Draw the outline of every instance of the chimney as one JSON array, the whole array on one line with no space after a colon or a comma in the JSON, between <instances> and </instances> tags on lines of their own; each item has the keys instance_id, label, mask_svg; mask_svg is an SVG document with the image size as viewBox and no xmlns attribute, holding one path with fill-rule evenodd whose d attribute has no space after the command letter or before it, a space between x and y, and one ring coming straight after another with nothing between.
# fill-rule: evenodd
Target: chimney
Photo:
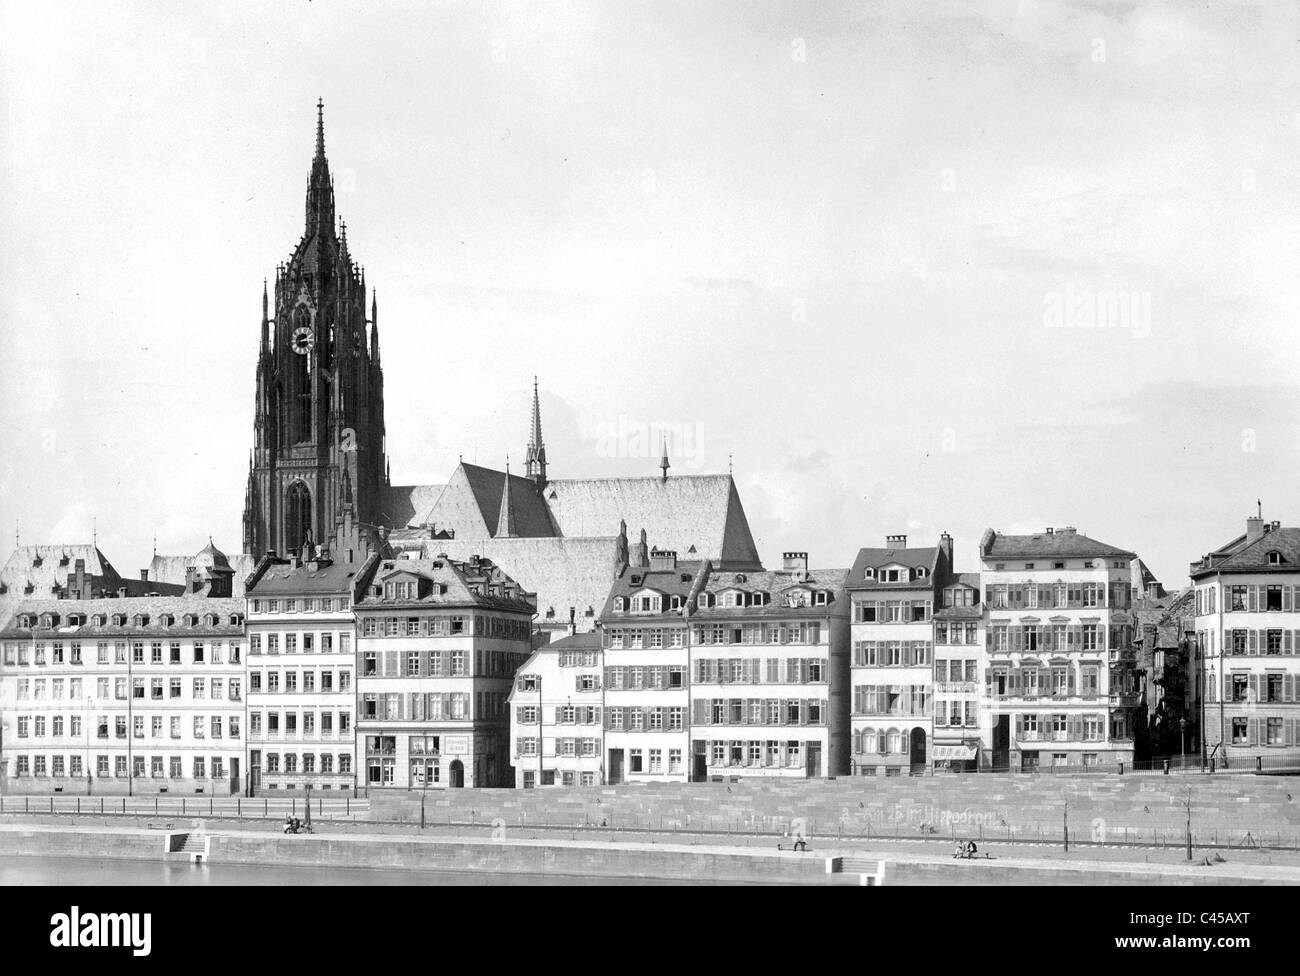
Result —
<instances>
[{"instance_id":1,"label":"chimney","mask_svg":"<svg viewBox=\"0 0 1300 976\"><path fill-rule=\"evenodd\" d=\"M886 547L891 549L898 548L906 548L907 542L907 537L904 533L897 535L887 535L886 540Z\"/></svg>"},{"instance_id":2,"label":"chimney","mask_svg":"<svg viewBox=\"0 0 1300 976\"><path fill-rule=\"evenodd\" d=\"M568 634L571 636L576 634L576 608L573 606L569 606L569 615Z\"/></svg>"},{"instance_id":3,"label":"chimney","mask_svg":"<svg viewBox=\"0 0 1300 976\"><path fill-rule=\"evenodd\" d=\"M1263 537L1265 524L1261 517L1249 517L1246 521L1246 542L1248 545L1257 541Z\"/></svg>"},{"instance_id":4,"label":"chimney","mask_svg":"<svg viewBox=\"0 0 1300 976\"><path fill-rule=\"evenodd\" d=\"M147 582L149 578L149 569L140 569L140 577L141 581ZM80 560L79 562L79 569L80 567Z\"/></svg>"},{"instance_id":5,"label":"chimney","mask_svg":"<svg viewBox=\"0 0 1300 976\"><path fill-rule=\"evenodd\" d=\"M676 551L653 549L650 554L650 568L653 570L671 570L676 568L677 559L677 555Z\"/></svg>"},{"instance_id":6,"label":"chimney","mask_svg":"<svg viewBox=\"0 0 1300 976\"><path fill-rule=\"evenodd\" d=\"M794 574L799 581L806 581L808 574L808 552L783 552L783 571Z\"/></svg>"},{"instance_id":7,"label":"chimney","mask_svg":"<svg viewBox=\"0 0 1300 976\"><path fill-rule=\"evenodd\" d=\"M953 539L945 530L940 537L940 548L945 554L949 571L953 569Z\"/></svg>"},{"instance_id":8,"label":"chimney","mask_svg":"<svg viewBox=\"0 0 1300 976\"><path fill-rule=\"evenodd\" d=\"M639 541L631 547L631 557L629 561L629 565L634 568L649 568L649 559L646 532L644 528L641 531Z\"/></svg>"}]
</instances>

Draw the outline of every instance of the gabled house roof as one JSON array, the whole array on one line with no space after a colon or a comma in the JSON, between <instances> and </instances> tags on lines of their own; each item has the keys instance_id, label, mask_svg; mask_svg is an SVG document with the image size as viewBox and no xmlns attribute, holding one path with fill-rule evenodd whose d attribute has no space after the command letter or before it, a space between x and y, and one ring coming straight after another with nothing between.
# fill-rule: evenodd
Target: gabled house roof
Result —
<instances>
[{"instance_id":1,"label":"gabled house roof","mask_svg":"<svg viewBox=\"0 0 1300 976\"><path fill-rule=\"evenodd\" d=\"M1300 528L1277 527L1266 529L1261 537L1250 543L1242 536L1198 562L1191 565L1190 576L1195 579L1214 573L1300 573ZM1280 563L1274 564L1269 560L1272 552L1279 553Z\"/></svg>"},{"instance_id":2,"label":"gabled house roof","mask_svg":"<svg viewBox=\"0 0 1300 976\"><path fill-rule=\"evenodd\" d=\"M933 588L939 569L940 547L871 548L861 548L848 574L847 586L851 591L865 588L878 589L900 589ZM924 578L892 582L884 582L866 575L867 568L878 570L896 565L912 570L923 569L928 573Z\"/></svg>"},{"instance_id":3,"label":"gabled house roof","mask_svg":"<svg viewBox=\"0 0 1300 976\"><path fill-rule=\"evenodd\" d=\"M980 557L985 561L1001 559L1070 558L1111 558L1131 560L1137 557L1134 553L1096 540L1079 533L1074 528L1064 528L1028 535L1003 535L992 529L987 529L980 543Z\"/></svg>"}]
</instances>

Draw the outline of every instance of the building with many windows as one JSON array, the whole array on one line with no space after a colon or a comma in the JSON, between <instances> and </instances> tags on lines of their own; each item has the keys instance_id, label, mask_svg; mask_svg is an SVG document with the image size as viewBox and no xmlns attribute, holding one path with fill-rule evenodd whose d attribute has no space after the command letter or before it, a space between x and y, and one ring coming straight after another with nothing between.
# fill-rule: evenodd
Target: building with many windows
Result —
<instances>
[{"instance_id":1,"label":"building with many windows","mask_svg":"<svg viewBox=\"0 0 1300 976\"><path fill-rule=\"evenodd\" d=\"M508 697L515 673L531 654L532 621L536 611L533 594L526 593L492 561L477 557L461 562L442 555L429 559L381 559L355 599L360 711L356 725L366 788L413 789L511 785Z\"/></svg>"},{"instance_id":2,"label":"building with many windows","mask_svg":"<svg viewBox=\"0 0 1300 976\"><path fill-rule=\"evenodd\" d=\"M639 542L630 547L629 558L615 579L600 619L603 636L605 763L604 783L687 780L690 663L688 607L708 575L708 562L679 562L675 551L648 551L644 530Z\"/></svg>"},{"instance_id":3,"label":"building with many windows","mask_svg":"<svg viewBox=\"0 0 1300 976\"><path fill-rule=\"evenodd\" d=\"M1132 552L1098 542L1067 526L1033 535L1004 535L987 529L980 543L981 578L984 595L987 657L986 670L989 763L993 768L1088 765L1133 761L1133 719L1140 706L1130 612Z\"/></svg>"},{"instance_id":4,"label":"building with many windows","mask_svg":"<svg viewBox=\"0 0 1300 976\"><path fill-rule=\"evenodd\" d=\"M782 570L749 572L709 571L695 596L689 618L691 626L689 682L692 779L746 777L816 778L848 773L849 612L844 589L847 569L809 569L807 552L784 552Z\"/></svg>"},{"instance_id":5,"label":"building with many windows","mask_svg":"<svg viewBox=\"0 0 1300 976\"><path fill-rule=\"evenodd\" d=\"M852 645L852 764L854 775L900 775L904 769L924 767L930 760L934 682L934 610L951 573L952 539L944 532L937 547L908 547L906 535L887 535L885 547L860 549L846 584L852 609L851 639Z\"/></svg>"},{"instance_id":6,"label":"building with many windows","mask_svg":"<svg viewBox=\"0 0 1300 976\"><path fill-rule=\"evenodd\" d=\"M1245 533L1213 551L1191 566L1190 574L1195 592L1194 627L1201 688L1203 740L1207 758L1232 768L1282 760L1294 762L1300 741L1300 530L1256 517L1247 519Z\"/></svg>"},{"instance_id":7,"label":"building with many windows","mask_svg":"<svg viewBox=\"0 0 1300 976\"><path fill-rule=\"evenodd\" d=\"M171 594L100 595L76 582L85 573L81 561L69 577L66 598L21 601L0 635L0 769L6 792L227 795L240 790L244 755L244 601L230 597L230 580L224 555L210 545L207 573L191 571L183 592Z\"/></svg>"},{"instance_id":8,"label":"building with many windows","mask_svg":"<svg viewBox=\"0 0 1300 976\"><path fill-rule=\"evenodd\" d=\"M525 788L540 786L591 786L601 784L604 761L601 636L598 632L586 630L540 646L519 670L508 699L511 710L511 750L515 771L515 786Z\"/></svg>"},{"instance_id":9,"label":"building with many windows","mask_svg":"<svg viewBox=\"0 0 1300 976\"><path fill-rule=\"evenodd\" d=\"M612 586L600 620L603 636L604 782L705 781L736 777L812 777L834 775L847 769L848 612L843 591L846 570L808 570L806 553L787 553L782 571L718 569L709 561L680 561L672 550L647 551L644 533Z\"/></svg>"},{"instance_id":10,"label":"building with many windows","mask_svg":"<svg viewBox=\"0 0 1300 976\"><path fill-rule=\"evenodd\" d=\"M295 790L353 790L357 788L356 733L356 640L352 605L380 558L368 551L348 512L338 530L333 548L296 554L287 559L264 556L246 586L248 633L248 764L251 774L250 793Z\"/></svg>"},{"instance_id":11,"label":"building with many windows","mask_svg":"<svg viewBox=\"0 0 1300 976\"><path fill-rule=\"evenodd\" d=\"M988 729L981 703L986 693L985 677L986 673L985 633L979 573L953 574L942 590L933 618L934 646L934 668L933 743L929 754L934 768L962 771L978 770L983 753L982 744L988 740Z\"/></svg>"}]
</instances>

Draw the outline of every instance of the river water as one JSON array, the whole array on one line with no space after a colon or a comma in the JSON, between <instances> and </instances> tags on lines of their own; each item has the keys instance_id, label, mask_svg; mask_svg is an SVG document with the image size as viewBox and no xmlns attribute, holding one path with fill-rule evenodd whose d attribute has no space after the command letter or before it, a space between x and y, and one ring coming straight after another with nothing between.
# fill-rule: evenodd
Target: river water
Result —
<instances>
[{"instance_id":1,"label":"river water","mask_svg":"<svg viewBox=\"0 0 1300 976\"><path fill-rule=\"evenodd\" d=\"M333 885L497 886L506 885L611 886L693 884L642 878L462 872L438 872L402 869L322 868L268 865L220 864L200 866L175 862L65 857L0 856L0 885L141 886L162 885L254 885L300 886Z\"/></svg>"}]
</instances>

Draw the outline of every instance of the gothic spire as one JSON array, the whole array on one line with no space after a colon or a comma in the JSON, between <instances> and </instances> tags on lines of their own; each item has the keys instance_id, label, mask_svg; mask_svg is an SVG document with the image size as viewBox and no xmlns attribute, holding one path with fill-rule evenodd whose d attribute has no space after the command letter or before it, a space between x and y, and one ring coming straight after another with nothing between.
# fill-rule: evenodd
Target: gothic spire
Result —
<instances>
[{"instance_id":1,"label":"gothic spire","mask_svg":"<svg viewBox=\"0 0 1300 976\"><path fill-rule=\"evenodd\" d=\"M536 375L534 381L534 392L529 437L526 454L525 474L540 488L546 484L546 453L541 428L539 395Z\"/></svg>"},{"instance_id":2,"label":"gothic spire","mask_svg":"<svg viewBox=\"0 0 1300 976\"><path fill-rule=\"evenodd\" d=\"M662 473L662 481L666 482L668 475L668 470L670 467L666 439L666 435L661 439L662 449L662 455L660 465Z\"/></svg>"},{"instance_id":3,"label":"gothic spire","mask_svg":"<svg viewBox=\"0 0 1300 976\"><path fill-rule=\"evenodd\" d=\"M327 237L334 232L334 198L333 185L324 151L323 100L318 100L318 113L315 155L313 159L306 206L306 230L308 237L317 232Z\"/></svg>"},{"instance_id":4,"label":"gothic spire","mask_svg":"<svg viewBox=\"0 0 1300 976\"><path fill-rule=\"evenodd\" d=\"M517 537L516 524L511 501L511 478L509 468L509 461L507 456L506 463L505 480L499 514L498 523L494 538L508 538Z\"/></svg>"},{"instance_id":5,"label":"gothic spire","mask_svg":"<svg viewBox=\"0 0 1300 976\"><path fill-rule=\"evenodd\" d=\"M325 155L324 144L323 109L323 99L318 97L318 117L316 143L315 158L323 160Z\"/></svg>"},{"instance_id":6,"label":"gothic spire","mask_svg":"<svg viewBox=\"0 0 1300 976\"><path fill-rule=\"evenodd\" d=\"M264 277L264 285L262 305L261 344L261 350L264 356L270 349L267 282Z\"/></svg>"}]
</instances>

